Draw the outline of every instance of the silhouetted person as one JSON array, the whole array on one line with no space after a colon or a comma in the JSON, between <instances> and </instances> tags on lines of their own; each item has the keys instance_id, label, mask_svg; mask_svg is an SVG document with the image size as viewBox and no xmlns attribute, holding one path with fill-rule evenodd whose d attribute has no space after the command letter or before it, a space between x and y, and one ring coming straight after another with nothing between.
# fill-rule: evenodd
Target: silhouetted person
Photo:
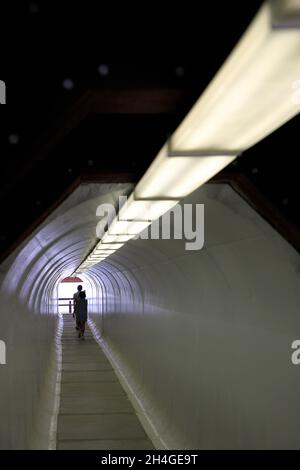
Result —
<instances>
[{"instance_id":1,"label":"silhouetted person","mask_svg":"<svg viewBox=\"0 0 300 470\"><path fill-rule=\"evenodd\" d=\"M79 330L79 328L77 324L76 314L76 305L79 298L79 295L82 290L82 285L78 285L77 290L78 291L74 293L73 298L73 318L75 318L76 320L76 329Z\"/></svg>"},{"instance_id":2,"label":"silhouetted person","mask_svg":"<svg viewBox=\"0 0 300 470\"><path fill-rule=\"evenodd\" d=\"M77 322L77 326L79 330L79 332L78 337L84 339L85 325L85 324L87 320L87 304L86 295L85 291L81 291L79 294L79 298L77 299L76 306L76 314L75 312Z\"/></svg>"}]
</instances>

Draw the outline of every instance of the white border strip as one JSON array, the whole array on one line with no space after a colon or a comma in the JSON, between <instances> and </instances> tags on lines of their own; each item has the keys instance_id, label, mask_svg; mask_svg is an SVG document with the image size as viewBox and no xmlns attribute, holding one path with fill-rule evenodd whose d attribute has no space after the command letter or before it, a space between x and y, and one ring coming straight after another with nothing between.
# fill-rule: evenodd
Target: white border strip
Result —
<instances>
[{"instance_id":1,"label":"white border strip","mask_svg":"<svg viewBox=\"0 0 300 470\"><path fill-rule=\"evenodd\" d=\"M57 444L57 430L58 418L60 407L61 386L62 368L62 342L63 322L63 318L59 313L58 318L58 322L56 330L55 346L56 356L56 377L54 393L53 413L51 419L49 433L49 441L48 450L56 450Z\"/></svg>"},{"instance_id":2,"label":"white border strip","mask_svg":"<svg viewBox=\"0 0 300 470\"><path fill-rule=\"evenodd\" d=\"M159 434L156 428L148 414L143 404L136 394L126 377L122 371L119 364L111 353L109 348L104 340L101 336L98 329L93 321L89 319L88 324L96 341L103 351L107 357L113 368L116 374L127 394L146 432L156 449L165 450L169 450L167 445L163 439Z\"/></svg>"}]
</instances>

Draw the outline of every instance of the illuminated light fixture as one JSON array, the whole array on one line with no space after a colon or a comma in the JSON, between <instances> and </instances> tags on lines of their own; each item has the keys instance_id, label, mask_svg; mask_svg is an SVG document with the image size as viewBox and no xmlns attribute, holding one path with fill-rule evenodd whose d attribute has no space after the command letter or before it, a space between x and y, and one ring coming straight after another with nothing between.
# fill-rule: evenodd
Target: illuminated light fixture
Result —
<instances>
[{"instance_id":1,"label":"illuminated light fixture","mask_svg":"<svg viewBox=\"0 0 300 470\"><path fill-rule=\"evenodd\" d=\"M116 250L103 250L97 251L99 250L95 251L97 250L93 251L93 256L101 257L102 256L104 258L108 256L113 254Z\"/></svg>"},{"instance_id":2,"label":"illuminated light fixture","mask_svg":"<svg viewBox=\"0 0 300 470\"><path fill-rule=\"evenodd\" d=\"M95 260L96 259L104 259L112 253L110 252L111 253L103 254L105 253L94 254L90 255L87 259L88 262L91 262Z\"/></svg>"},{"instance_id":3,"label":"illuminated light fixture","mask_svg":"<svg viewBox=\"0 0 300 470\"><path fill-rule=\"evenodd\" d=\"M181 199L185 197L207 181L236 158L235 155L221 156L168 156L168 145L166 144L135 188L134 194L137 199L149 199L153 198L160 199L169 199L174 198L176 203Z\"/></svg>"},{"instance_id":4,"label":"illuminated light fixture","mask_svg":"<svg viewBox=\"0 0 300 470\"><path fill-rule=\"evenodd\" d=\"M108 229L108 233L112 235L124 234L129 235L136 235L138 234L151 224L151 220L146 220L148 221L142 220L118 220L117 216L112 222L110 225Z\"/></svg>"},{"instance_id":5,"label":"illuminated light fixture","mask_svg":"<svg viewBox=\"0 0 300 470\"><path fill-rule=\"evenodd\" d=\"M114 248L99 248L100 246L100 242L94 250L93 253L98 254L106 254L112 252L116 251L115 250Z\"/></svg>"},{"instance_id":6,"label":"illuminated light fixture","mask_svg":"<svg viewBox=\"0 0 300 470\"><path fill-rule=\"evenodd\" d=\"M106 259L106 257L101 257L97 258L95 257L90 264L93 265L99 263L101 261Z\"/></svg>"},{"instance_id":7,"label":"illuminated light fixture","mask_svg":"<svg viewBox=\"0 0 300 470\"><path fill-rule=\"evenodd\" d=\"M232 151L238 153L252 146L268 135L300 112L300 103L296 104L292 98L292 84L300 75L300 29L291 27L292 22L291 18L295 12L293 6L297 5L297 20L299 16L299 0L274 1L281 6L281 13L290 11L289 20L290 27L277 28L280 17L276 19L272 13L273 1L264 3L250 26L229 57L172 137L172 145L177 152L182 151L199 150L204 151L208 149Z\"/></svg>"},{"instance_id":8,"label":"illuminated light fixture","mask_svg":"<svg viewBox=\"0 0 300 470\"><path fill-rule=\"evenodd\" d=\"M134 192L127 201L122 207L118 215L119 220L132 220L136 219L141 220L153 221L157 219L169 210L180 201L178 200L138 200L136 197L136 193Z\"/></svg>"},{"instance_id":9,"label":"illuminated light fixture","mask_svg":"<svg viewBox=\"0 0 300 470\"><path fill-rule=\"evenodd\" d=\"M109 256L115 252L113 251L110 252L105 255L103 253L99 254L97 254L93 255L93 258L88 258L88 261L91 262L95 262L97 260L104 259L108 257Z\"/></svg>"},{"instance_id":10,"label":"illuminated light fixture","mask_svg":"<svg viewBox=\"0 0 300 470\"><path fill-rule=\"evenodd\" d=\"M121 241L117 237L132 237L137 235L155 220L169 210L181 199L185 197L206 182L233 161L238 155L264 138L300 112L300 0L271 0L264 3L246 32L220 70L170 139L164 146L136 187L133 193L113 221L103 239L102 245Z\"/></svg>"},{"instance_id":11,"label":"illuminated light fixture","mask_svg":"<svg viewBox=\"0 0 300 470\"><path fill-rule=\"evenodd\" d=\"M94 250L89 256L90 257L95 255L100 256L98 255L106 256L115 251L115 249L99 249L98 246L100 245L97 245L97 246Z\"/></svg>"},{"instance_id":12,"label":"illuminated light fixture","mask_svg":"<svg viewBox=\"0 0 300 470\"><path fill-rule=\"evenodd\" d=\"M101 241L103 243L124 243L128 241L134 237L134 235L128 235L120 234L116 235L111 235L106 232L102 238Z\"/></svg>"},{"instance_id":13,"label":"illuminated light fixture","mask_svg":"<svg viewBox=\"0 0 300 470\"><path fill-rule=\"evenodd\" d=\"M88 266L92 266L101 262L102 261L103 261L107 258L97 258L99 259L94 259L93 262Z\"/></svg>"},{"instance_id":14,"label":"illuminated light fixture","mask_svg":"<svg viewBox=\"0 0 300 470\"><path fill-rule=\"evenodd\" d=\"M97 255L93 255L93 257L92 258L88 258L88 262L90 263L94 263L95 261L104 259L108 257L109 256L115 252L110 252L110 253L105 256L104 256L101 254Z\"/></svg>"},{"instance_id":15,"label":"illuminated light fixture","mask_svg":"<svg viewBox=\"0 0 300 470\"><path fill-rule=\"evenodd\" d=\"M93 262L98 259L104 259L111 255L114 252L110 252L110 253L105 254L107 255L101 254L93 255L93 256L88 258L88 262Z\"/></svg>"},{"instance_id":16,"label":"illuminated light fixture","mask_svg":"<svg viewBox=\"0 0 300 470\"><path fill-rule=\"evenodd\" d=\"M100 250L115 250L120 248L125 244L123 243L108 243L101 241L97 246L97 251Z\"/></svg>"}]
</instances>

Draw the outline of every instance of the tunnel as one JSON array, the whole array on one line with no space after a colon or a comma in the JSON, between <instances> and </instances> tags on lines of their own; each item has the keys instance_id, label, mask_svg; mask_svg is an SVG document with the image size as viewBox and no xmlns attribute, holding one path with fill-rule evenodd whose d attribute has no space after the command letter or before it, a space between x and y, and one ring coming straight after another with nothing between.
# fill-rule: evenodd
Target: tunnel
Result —
<instances>
[{"instance_id":1,"label":"tunnel","mask_svg":"<svg viewBox=\"0 0 300 470\"><path fill-rule=\"evenodd\" d=\"M15 76L28 69L13 100L15 80L0 79L2 93L0 146L4 156L1 169L0 290L0 450L126 450L169 451L210 450L274 450L300 449L300 291L298 158L300 113L300 9L297 0L256 0L251 6L221 1L217 16L214 2L203 2L202 17L184 8L175 9L175 23L161 10L148 12L153 47L165 50L163 64L132 65L129 58L125 64L119 64L77 54L73 60L60 44L57 56L52 50L53 24L64 44L68 27L97 34L86 46L99 52L99 24L94 24L105 11L83 7L71 12L62 5L58 16L52 2L44 2L43 15L39 14L40 4L31 4L25 22L19 21L24 55ZM51 37L50 53L38 58L28 38ZM73 282L66 297L61 293L63 282ZM24 10L11 6L13 14L25 17ZM117 48L125 47L129 26L127 30ZM13 31L8 20L5 31ZM169 58L176 51L176 63Z\"/></svg>"},{"instance_id":2,"label":"tunnel","mask_svg":"<svg viewBox=\"0 0 300 470\"><path fill-rule=\"evenodd\" d=\"M128 394L145 432L157 449L236 448L289 448L299 445L298 394L300 375L290 361L290 344L299 329L299 255L229 184L207 183L180 203L205 203L205 248L199 251L185 251L184 240L132 240L106 260L81 275L89 300L89 323L96 340L111 362ZM10 314L2 318L1 334L7 345L7 358L19 367L11 374L9 368L1 368L1 448L50 448L56 446L59 392L62 318L57 316L58 283L74 271L96 237L95 215L98 204L110 202L116 204L118 196L128 194L133 186L129 183L86 183L79 186L1 266L2 308Z\"/></svg>"}]
</instances>

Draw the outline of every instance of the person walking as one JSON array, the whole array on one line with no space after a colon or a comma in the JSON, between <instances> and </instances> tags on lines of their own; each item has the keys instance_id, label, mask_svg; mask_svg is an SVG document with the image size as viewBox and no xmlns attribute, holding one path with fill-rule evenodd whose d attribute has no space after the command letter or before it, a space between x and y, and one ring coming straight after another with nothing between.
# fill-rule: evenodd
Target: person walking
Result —
<instances>
[{"instance_id":1,"label":"person walking","mask_svg":"<svg viewBox=\"0 0 300 470\"><path fill-rule=\"evenodd\" d=\"M76 324L76 330L79 330L79 328L77 324L76 313L76 308L77 302L79 298L80 293L82 290L82 285L78 285L77 290L78 291L74 293L73 298L73 318L75 318Z\"/></svg>"},{"instance_id":2,"label":"person walking","mask_svg":"<svg viewBox=\"0 0 300 470\"><path fill-rule=\"evenodd\" d=\"M87 303L86 294L84 290L79 293L79 297L76 303L76 313L75 311L77 326L79 331L78 336L78 338L80 338L84 339L85 326L87 319Z\"/></svg>"}]
</instances>

